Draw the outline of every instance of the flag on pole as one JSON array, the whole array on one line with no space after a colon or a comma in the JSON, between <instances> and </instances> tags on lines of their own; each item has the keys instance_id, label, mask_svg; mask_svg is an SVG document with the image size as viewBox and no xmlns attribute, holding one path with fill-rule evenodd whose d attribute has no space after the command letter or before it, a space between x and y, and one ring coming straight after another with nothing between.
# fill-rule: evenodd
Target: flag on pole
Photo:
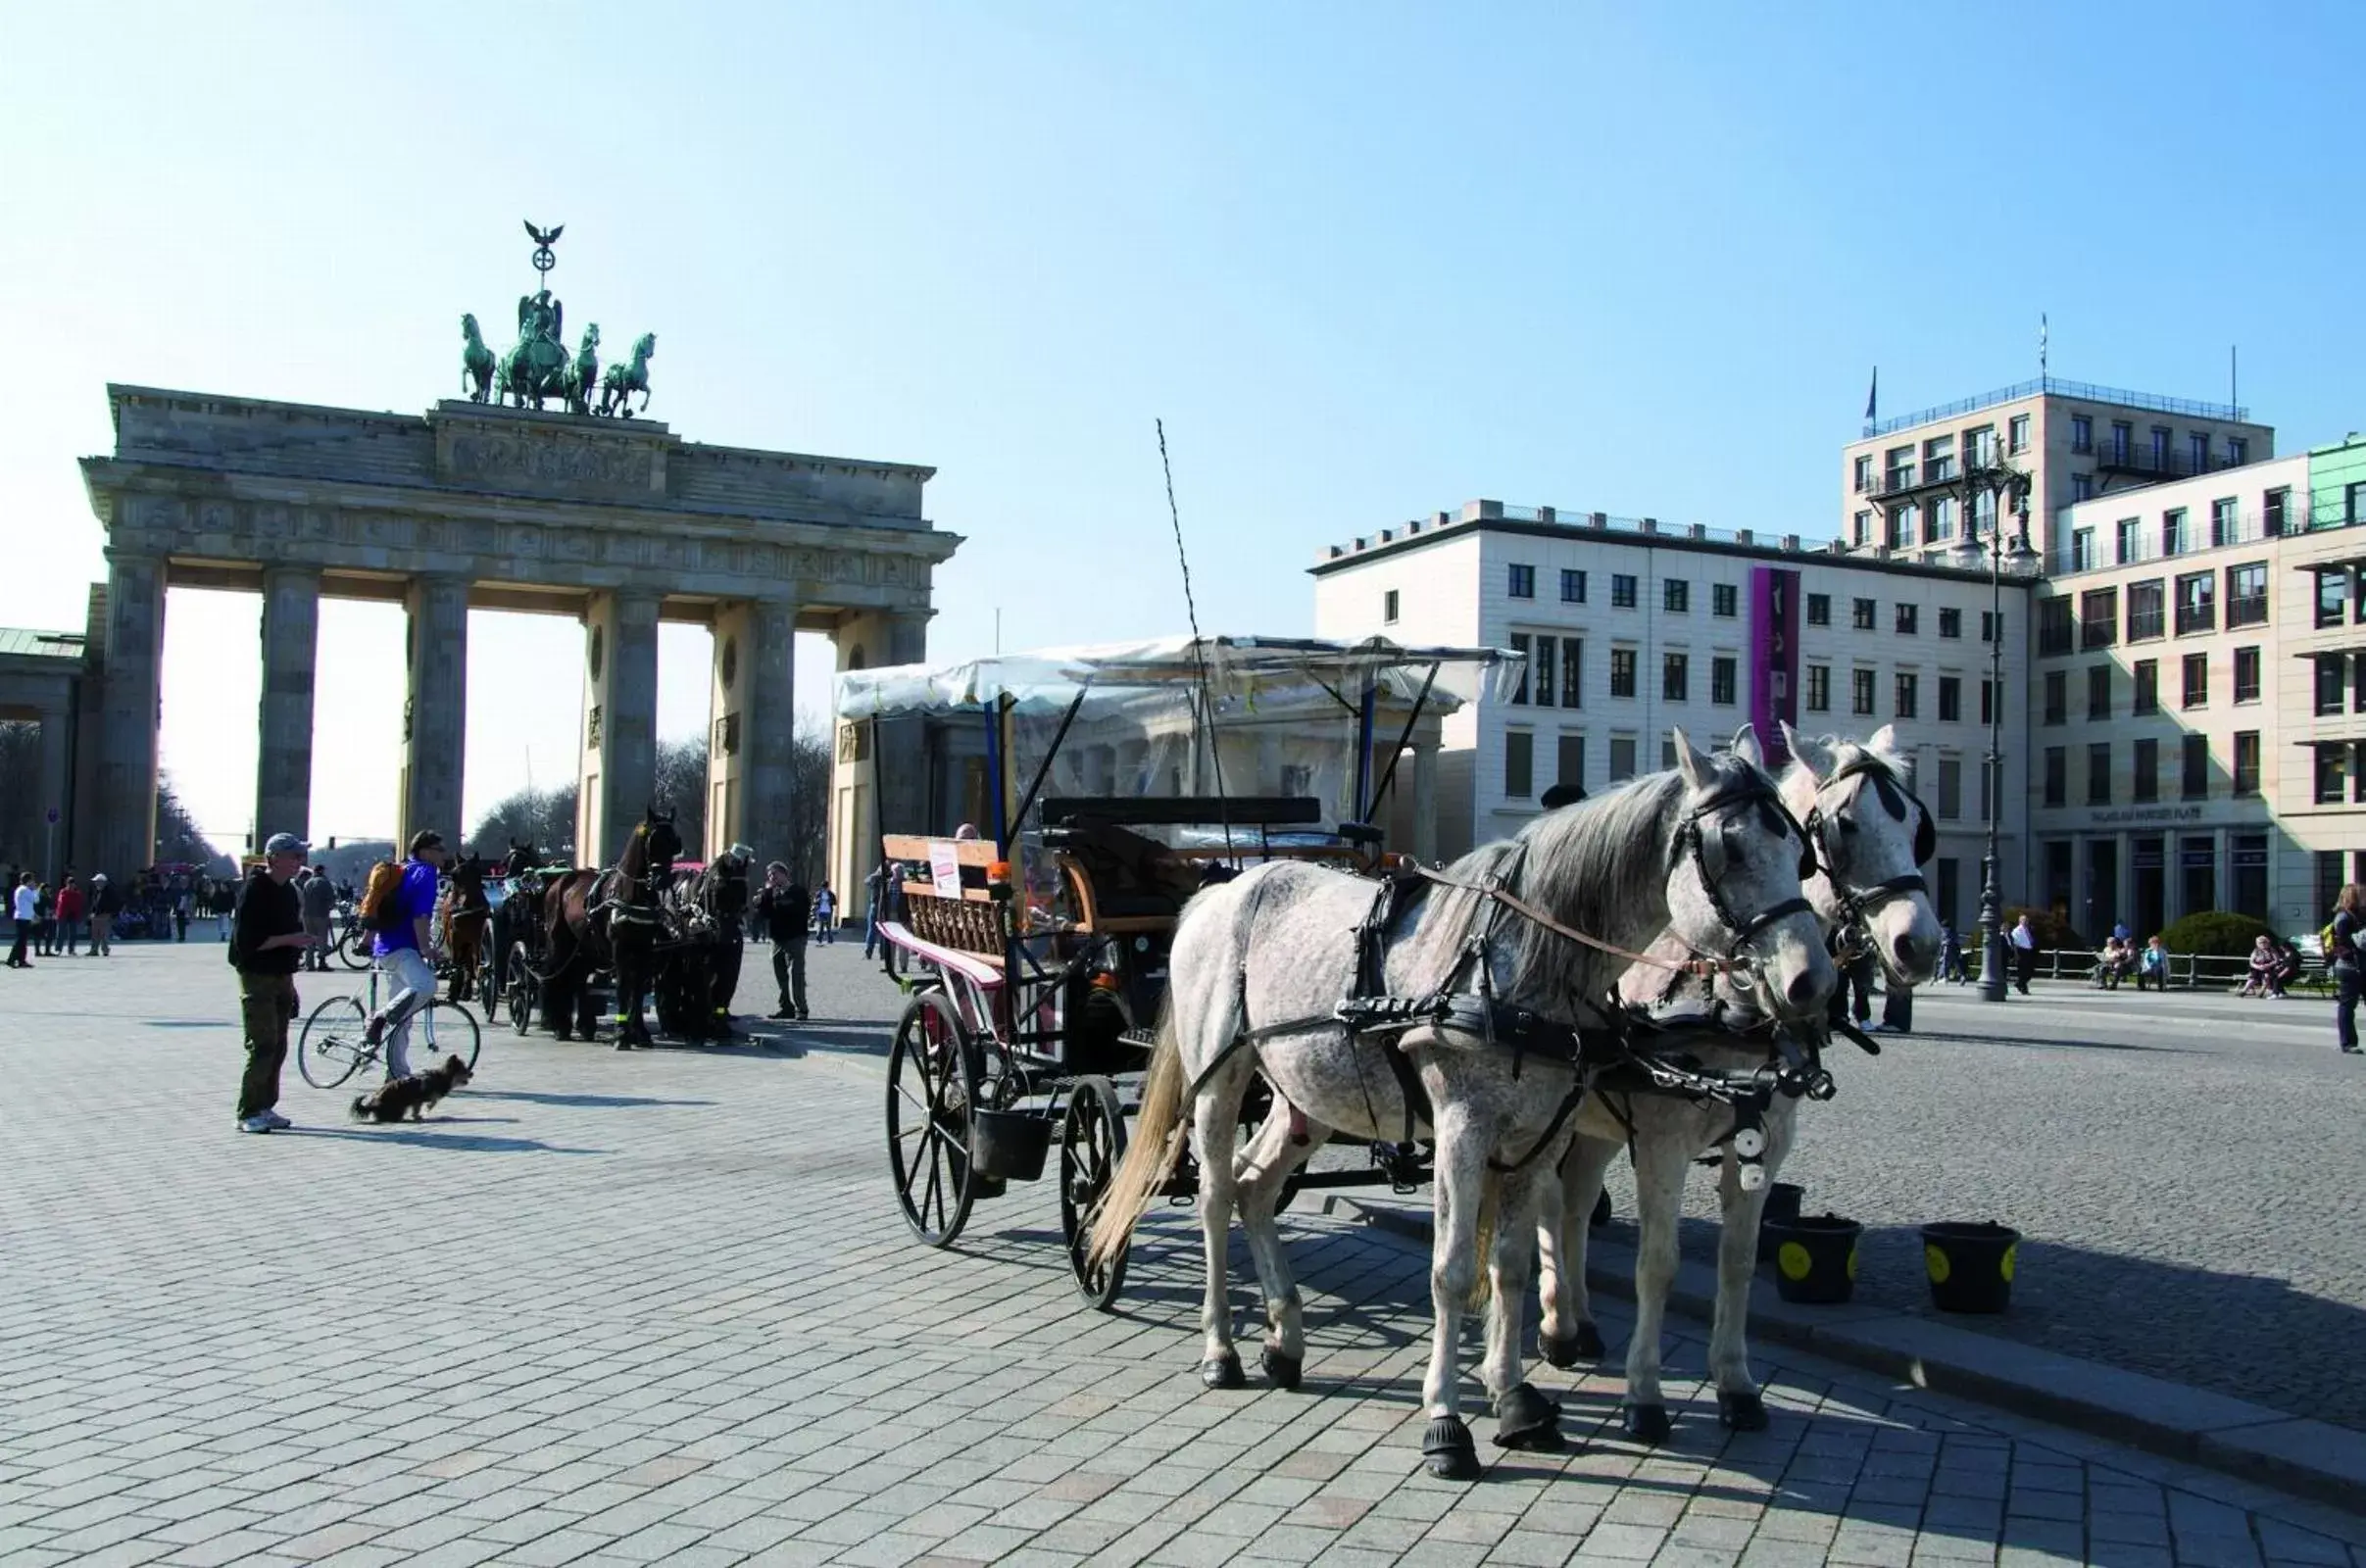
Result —
<instances>
[{"instance_id":1,"label":"flag on pole","mask_svg":"<svg viewBox=\"0 0 2366 1568\"><path fill-rule=\"evenodd\" d=\"M2046 314L2042 312L2041 318L2041 328L2039 340L2041 378L2045 377L2047 372L2048 343L2048 329Z\"/></svg>"},{"instance_id":2,"label":"flag on pole","mask_svg":"<svg viewBox=\"0 0 2366 1568\"><path fill-rule=\"evenodd\" d=\"M1877 418L1878 375L1878 367L1874 367L1864 417L1867 422L1873 422Z\"/></svg>"}]
</instances>

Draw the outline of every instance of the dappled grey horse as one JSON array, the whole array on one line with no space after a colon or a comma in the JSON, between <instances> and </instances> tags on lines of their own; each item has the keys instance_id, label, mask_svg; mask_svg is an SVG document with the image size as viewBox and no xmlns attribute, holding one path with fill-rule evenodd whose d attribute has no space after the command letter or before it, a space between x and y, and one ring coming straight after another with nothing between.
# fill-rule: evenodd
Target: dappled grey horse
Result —
<instances>
[{"instance_id":1,"label":"dappled grey horse","mask_svg":"<svg viewBox=\"0 0 2366 1568\"><path fill-rule=\"evenodd\" d=\"M1721 1144L1718 1285L1708 1357L1721 1422L1753 1431L1767 1422L1762 1399L1749 1369L1745 1320L1767 1189L1794 1145L1799 1098L1776 1093L1759 1123L1764 1154L1750 1160L1735 1148L1738 1119L1731 1104L1667 1095L1611 1093L1578 1107L1560 1180L1546 1189L1540 1218L1541 1349L1555 1367L1602 1357L1606 1348L1590 1312L1585 1284L1587 1226L1607 1168L1623 1146L1632 1150L1638 1193L1637 1318L1628 1351L1622 1424L1629 1437L1655 1444L1670 1431L1660 1381L1662 1321L1677 1265L1678 1227L1686 1172L1697 1155ZM1784 727L1793 761L1780 782L1786 804L1805 826L1818 862L1803 888L1825 935L1872 952L1896 983L1927 983L1939 959L1939 931L1920 867L1934 852L1935 823L1909 788L1893 728L1885 726L1864 743L1802 737ZM1622 997L1636 1004L1663 1004L1680 1013L1748 1024L1756 1004L1719 977L1713 1005L1701 1007L1702 982L1687 982L1661 965L1638 964L1619 979ZM1715 1034L1687 1032L1684 1046L1708 1070L1744 1074L1769 1061L1766 1036L1721 1044ZM1664 936L1650 952L1662 958L1682 953L1682 944ZM1760 1180L1744 1182L1752 1163L1760 1165Z\"/></svg>"},{"instance_id":2,"label":"dappled grey horse","mask_svg":"<svg viewBox=\"0 0 2366 1568\"><path fill-rule=\"evenodd\" d=\"M1185 1111L1198 1160L1207 1277L1203 1380L1216 1388L1242 1382L1226 1296L1226 1236L1238 1206L1265 1298L1264 1371L1277 1385L1296 1386L1304 1357L1302 1305L1273 1218L1283 1184L1334 1129L1371 1141L1434 1140L1433 1346L1423 1396L1431 1420L1423 1447L1433 1473L1459 1479L1478 1474L1475 1446L1460 1417L1454 1338L1488 1252L1488 1344L1484 1373L1504 1446L1555 1443L1558 1410L1520 1378L1520 1340L1539 1189L1554 1177L1579 1089L1577 1029L1606 1026L1609 989L1642 945L1666 930L1688 945L1679 966L1745 975L1785 1017L1820 1017L1836 977L1800 884L1805 847L1769 779L1748 757L1703 755L1676 732L1678 767L1537 818L1516 837L1467 855L1396 908L1374 880L1303 863L1272 862L1200 894L1185 907L1169 957L1169 991L1133 1141L1094 1223L1094 1256L1112 1259L1180 1158ZM1258 1072L1273 1086L1275 1108L1235 1167L1243 1097ZM1359 1009L1343 998L1386 996Z\"/></svg>"}]
</instances>

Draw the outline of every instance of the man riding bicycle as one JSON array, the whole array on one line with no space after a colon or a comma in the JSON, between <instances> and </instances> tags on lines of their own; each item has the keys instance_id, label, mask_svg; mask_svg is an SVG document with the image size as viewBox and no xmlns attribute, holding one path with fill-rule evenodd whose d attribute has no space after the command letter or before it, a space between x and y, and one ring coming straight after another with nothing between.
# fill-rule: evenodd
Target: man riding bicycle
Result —
<instances>
[{"instance_id":1,"label":"man riding bicycle","mask_svg":"<svg viewBox=\"0 0 2366 1568\"><path fill-rule=\"evenodd\" d=\"M365 914L375 931L371 948L377 968L386 976L392 994L383 1008L369 1019L364 1038L372 1046L383 1044L387 1081L409 1076L408 1052L411 1015L432 999L435 994L433 918L437 901L439 872L451 859L439 833L423 829L411 841L409 860L400 868L399 880L373 900L366 897Z\"/></svg>"}]
</instances>

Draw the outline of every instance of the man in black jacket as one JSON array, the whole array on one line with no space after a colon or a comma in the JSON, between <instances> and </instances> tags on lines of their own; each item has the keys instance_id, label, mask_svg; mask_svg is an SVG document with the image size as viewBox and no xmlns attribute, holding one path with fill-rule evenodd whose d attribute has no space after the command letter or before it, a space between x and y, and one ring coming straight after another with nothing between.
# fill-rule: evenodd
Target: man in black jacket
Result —
<instances>
[{"instance_id":1,"label":"man in black jacket","mask_svg":"<svg viewBox=\"0 0 2366 1568\"><path fill-rule=\"evenodd\" d=\"M229 948L231 961L238 971L247 1056L236 1111L238 1131L263 1134L291 1125L274 1110L290 1023L296 1009L295 973L314 939L304 929L299 895L289 882L308 855L308 848L291 834L273 834L265 846L266 862L252 871L240 892Z\"/></svg>"},{"instance_id":2,"label":"man in black jacket","mask_svg":"<svg viewBox=\"0 0 2366 1568\"><path fill-rule=\"evenodd\" d=\"M774 1020L807 1019L806 975L806 952L813 902L807 888L792 880L785 863L775 860L767 866L765 885L755 900L756 911L772 945L772 964L778 988L778 1006L769 1016Z\"/></svg>"}]
</instances>

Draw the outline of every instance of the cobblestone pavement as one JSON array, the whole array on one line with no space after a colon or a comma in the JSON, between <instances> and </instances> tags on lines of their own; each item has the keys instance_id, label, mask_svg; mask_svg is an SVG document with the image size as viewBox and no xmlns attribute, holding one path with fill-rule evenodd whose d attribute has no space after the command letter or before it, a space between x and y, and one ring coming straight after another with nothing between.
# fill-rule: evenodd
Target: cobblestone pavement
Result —
<instances>
[{"instance_id":1,"label":"cobblestone pavement","mask_svg":"<svg viewBox=\"0 0 2366 1568\"><path fill-rule=\"evenodd\" d=\"M1578 1446L1563 1456L1496 1456L1482 1484L1449 1488L1417 1474L1425 1261L1396 1243L1314 1216L1293 1216L1294 1248L1310 1293L1306 1392L1202 1393L1196 1379L1197 1249L1178 1211L1148 1227L1118 1314L1093 1314L1068 1290L1050 1192L1039 1185L982 1207L958 1250L921 1249L895 1218L880 1156L880 990L850 949L814 954L815 1026L739 1049L633 1054L490 1035L476 1083L419 1127L358 1129L289 1072L290 1134L242 1138L228 1124L239 1054L218 948L126 948L112 962L50 963L7 981L7 1132L0 1162L0 1562L667 1563L1162 1562L1795 1564L1799 1562L2366 1563L2366 1521L1792 1355L1759 1358L1777 1415L1770 1433L1727 1442L1700 1408L1698 1341L1674 1346L1670 1395L1686 1404L1672 1445L1649 1453L1609 1436L1616 1380L1536 1374L1565 1400Z\"/></svg>"}]
</instances>

